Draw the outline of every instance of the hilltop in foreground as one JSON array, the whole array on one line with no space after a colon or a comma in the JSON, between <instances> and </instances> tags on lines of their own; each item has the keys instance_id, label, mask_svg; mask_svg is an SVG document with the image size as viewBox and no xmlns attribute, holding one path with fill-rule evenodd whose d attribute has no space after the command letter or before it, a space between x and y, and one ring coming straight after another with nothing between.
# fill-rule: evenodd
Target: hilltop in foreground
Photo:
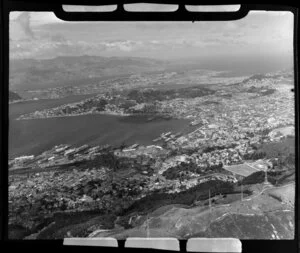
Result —
<instances>
[{"instance_id":1,"label":"hilltop in foreground","mask_svg":"<svg viewBox=\"0 0 300 253\"><path fill-rule=\"evenodd\" d=\"M107 236L122 239L129 237L136 237L159 236L174 237L182 239L193 237L231 237L243 239L282 239L293 238L294 234L294 210L293 208L294 194L293 195L295 185L292 183L279 187L274 187L270 185L265 185L255 194L242 200L238 200L229 204L212 205L210 208L206 206L185 207L169 206L157 209L147 215L148 219L142 216L136 216L134 222L139 225L133 228L125 230L121 229L115 229L107 231L96 231L89 236L94 237L100 237Z\"/></svg>"}]
</instances>

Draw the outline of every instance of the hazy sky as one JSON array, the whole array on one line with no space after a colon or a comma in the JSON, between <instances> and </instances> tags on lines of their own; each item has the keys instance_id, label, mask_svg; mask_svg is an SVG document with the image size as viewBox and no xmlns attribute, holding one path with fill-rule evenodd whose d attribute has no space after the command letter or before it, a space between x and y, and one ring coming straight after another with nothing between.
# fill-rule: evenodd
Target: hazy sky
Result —
<instances>
[{"instance_id":1,"label":"hazy sky","mask_svg":"<svg viewBox=\"0 0 300 253\"><path fill-rule=\"evenodd\" d=\"M10 37L11 41L10 54L11 58L46 58L61 55L74 55L87 54L105 56L132 56L171 59L209 57L213 58L224 57L238 58L247 57L272 57L292 59L293 45L293 14L289 12L270 12L260 11L258 12L250 12L245 18L236 21L190 22L82 22L67 22L59 20L53 13L15 12L10 14Z\"/></svg>"}]
</instances>

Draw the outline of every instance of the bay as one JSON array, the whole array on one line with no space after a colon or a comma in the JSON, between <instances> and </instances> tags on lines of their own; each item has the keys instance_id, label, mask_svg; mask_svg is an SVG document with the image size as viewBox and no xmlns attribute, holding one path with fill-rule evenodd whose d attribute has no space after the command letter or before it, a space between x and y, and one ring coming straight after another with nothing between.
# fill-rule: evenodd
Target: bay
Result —
<instances>
[{"instance_id":1,"label":"bay","mask_svg":"<svg viewBox=\"0 0 300 253\"><path fill-rule=\"evenodd\" d=\"M164 119L160 118L149 121L147 116L139 116L129 117L110 115L86 115L70 117L65 117L41 119L21 120L15 120L22 110L26 113L30 112L29 106L25 103L13 104L14 108L10 110L9 133L9 157L12 158L23 155L36 155L49 149L56 145L63 144L68 144L76 146L85 144L94 145L103 145L107 144L117 146L122 144L129 145L133 144L148 145L154 144L153 139L157 138L161 133L171 131L174 133L181 132L188 132L192 130L188 120L176 119ZM37 104L33 103L32 110L37 110ZM57 101L58 104L63 101ZM44 103L41 107L45 107Z\"/></svg>"}]
</instances>

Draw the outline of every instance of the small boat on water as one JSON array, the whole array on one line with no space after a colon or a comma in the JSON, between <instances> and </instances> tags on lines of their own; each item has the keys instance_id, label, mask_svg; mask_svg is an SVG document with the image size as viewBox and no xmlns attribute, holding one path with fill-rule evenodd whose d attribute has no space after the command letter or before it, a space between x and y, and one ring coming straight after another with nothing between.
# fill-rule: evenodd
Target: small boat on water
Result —
<instances>
[{"instance_id":1,"label":"small boat on water","mask_svg":"<svg viewBox=\"0 0 300 253\"><path fill-rule=\"evenodd\" d=\"M134 149L138 147L140 145L138 144L133 144L133 145L129 147L132 149Z\"/></svg>"},{"instance_id":2,"label":"small boat on water","mask_svg":"<svg viewBox=\"0 0 300 253\"><path fill-rule=\"evenodd\" d=\"M157 137L159 138L153 139L153 142L157 142L157 141L161 140L161 137Z\"/></svg>"},{"instance_id":3,"label":"small boat on water","mask_svg":"<svg viewBox=\"0 0 300 253\"><path fill-rule=\"evenodd\" d=\"M196 120L192 122L191 121L190 125L193 126L200 124L202 122L200 120Z\"/></svg>"}]
</instances>

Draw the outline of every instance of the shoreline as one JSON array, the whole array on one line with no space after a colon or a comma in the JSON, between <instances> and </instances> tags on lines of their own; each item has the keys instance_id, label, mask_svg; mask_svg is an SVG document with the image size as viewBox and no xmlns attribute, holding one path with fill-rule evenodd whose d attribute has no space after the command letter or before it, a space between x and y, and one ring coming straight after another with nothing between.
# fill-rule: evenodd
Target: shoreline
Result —
<instances>
[{"instance_id":1,"label":"shoreline","mask_svg":"<svg viewBox=\"0 0 300 253\"><path fill-rule=\"evenodd\" d=\"M57 100L64 99L69 97L78 96L91 96L95 95L95 96L99 94L98 92L94 93L80 94L72 94L60 97L52 98L41 98L33 99L35 98L29 99L23 99L11 101L9 101L9 105L14 104L26 102L36 101L53 100Z\"/></svg>"},{"instance_id":2,"label":"shoreline","mask_svg":"<svg viewBox=\"0 0 300 253\"><path fill-rule=\"evenodd\" d=\"M71 115L73 114L67 115L58 115L54 116L40 117L32 117L20 118L21 116L15 119L16 120L29 120L42 119L57 118L74 117L78 116L93 115L105 115L120 116L124 117L129 116L133 116L130 114L121 113L105 112L101 112L95 113L96 112L92 113L87 113L77 114Z\"/></svg>"},{"instance_id":3,"label":"shoreline","mask_svg":"<svg viewBox=\"0 0 300 253\"><path fill-rule=\"evenodd\" d=\"M138 117L142 116L155 118L168 119L184 119L186 118L181 118L170 116L171 115L166 116L149 114L142 114L140 113L136 114L122 113L114 112L110 112L104 111L106 112L93 112L77 114L61 115L52 116L40 117L33 117L19 118L22 116L20 116L14 120L29 120L42 119L57 118L72 117L90 115L104 115L111 116L130 117ZM152 121L151 119L148 121Z\"/></svg>"}]
</instances>

